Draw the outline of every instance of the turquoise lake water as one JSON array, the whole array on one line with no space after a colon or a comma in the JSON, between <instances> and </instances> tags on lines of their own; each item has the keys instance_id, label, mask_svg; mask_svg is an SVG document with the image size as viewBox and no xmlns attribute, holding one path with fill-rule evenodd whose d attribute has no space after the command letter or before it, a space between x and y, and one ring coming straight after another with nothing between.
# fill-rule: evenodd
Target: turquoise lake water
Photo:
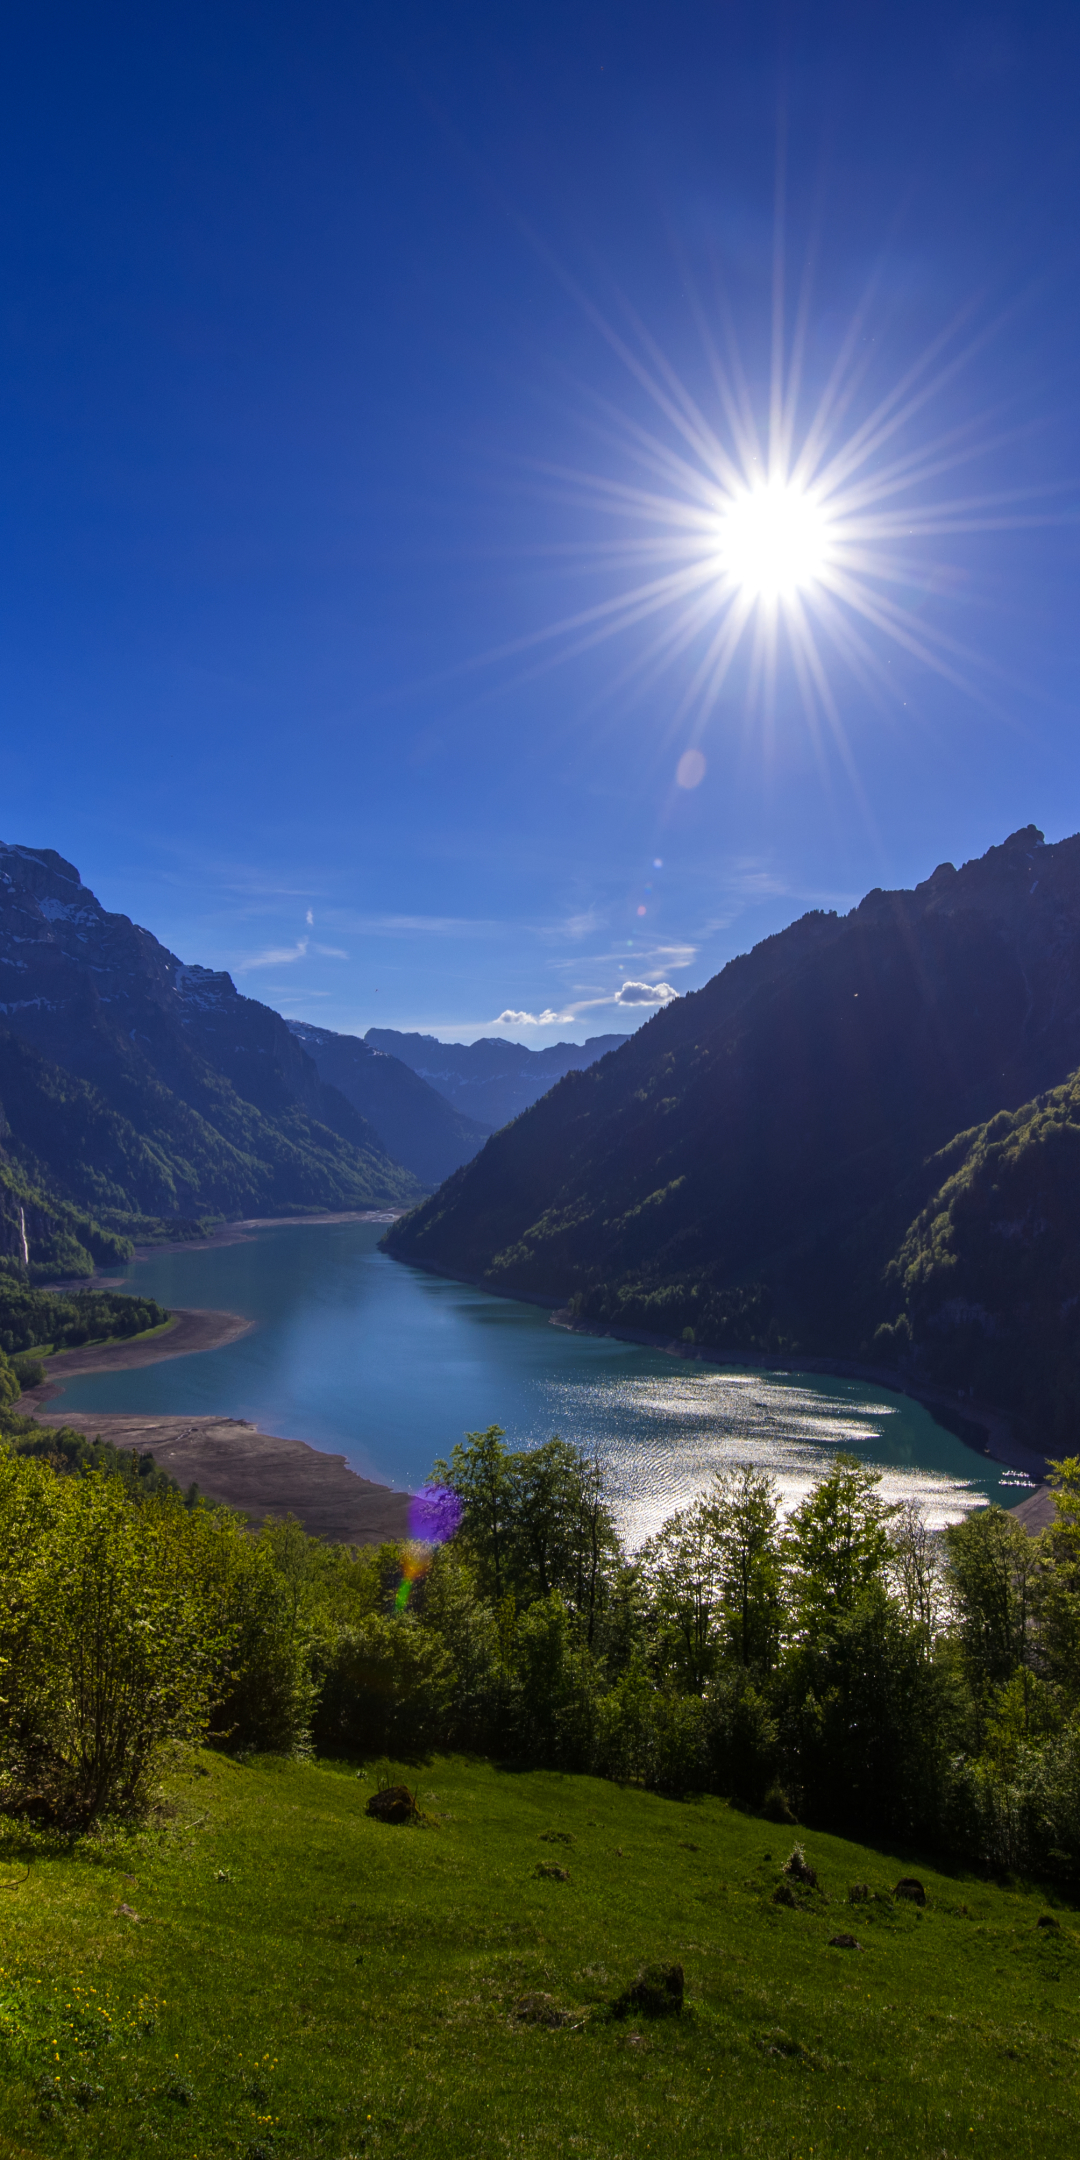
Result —
<instances>
[{"instance_id":1,"label":"turquoise lake water","mask_svg":"<svg viewBox=\"0 0 1080 2160\"><path fill-rule=\"evenodd\" d=\"M396 1487L415 1487L464 1432L497 1422L515 1445L541 1441L556 1432L601 1455L623 1531L634 1544L699 1491L724 1462L751 1460L775 1474L789 1506L797 1501L842 1446L880 1468L889 1497L918 1496L935 1523L955 1519L990 1496L1012 1505L1021 1497L1014 1476L972 1451L907 1398L854 1382L797 1373L765 1375L677 1361L657 1352L556 1329L545 1311L407 1268L378 1252L381 1224L353 1223L266 1228L227 1246L168 1250L131 1264L124 1279L169 1306L225 1308L253 1319L253 1330L229 1346L132 1371L74 1378L57 1406L77 1411L234 1415L345 1456L357 1471Z\"/></svg>"}]
</instances>

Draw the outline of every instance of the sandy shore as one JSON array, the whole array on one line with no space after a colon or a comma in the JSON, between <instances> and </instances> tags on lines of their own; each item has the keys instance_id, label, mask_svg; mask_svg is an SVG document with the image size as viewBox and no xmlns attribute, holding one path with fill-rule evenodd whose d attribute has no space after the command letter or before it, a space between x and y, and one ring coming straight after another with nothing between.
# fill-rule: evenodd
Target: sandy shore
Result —
<instances>
[{"instance_id":1,"label":"sandy shore","mask_svg":"<svg viewBox=\"0 0 1080 2160\"><path fill-rule=\"evenodd\" d=\"M332 1455L301 1441L265 1433L246 1421L226 1417L66 1412L54 1405L59 1381L94 1373L137 1369L170 1359L218 1348L244 1335L255 1323L238 1314L205 1309L174 1309L169 1327L142 1340L78 1348L47 1358L44 1383L20 1397L18 1409L45 1425L64 1425L122 1448L149 1452L183 1489L195 1482L207 1497L236 1508L253 1518L295 1516L310 1533L331 1542L374 1543L406 1536L409 1496L363 1478L350 1469L343 1455ZM263 1228L358 1222L390 1223L405 1211L393 1208L235 1221L173 1249L197 1252L246 1241ZM137 1257L154 1257L171 1248L158 1244L135 1248ZM86 1289L82 1280L60 1288ZM114 1277L94 1278L114 1288Z\"/></svg>"},{"instance_id":2,"label":"sandy shore","mask_svg":"<svg viewBox=\"0 0 1080 2160\"><path fill-rule=\"evenodd\" d=\"M121 1448L152 1452L157 1463L185 1489L195 1482L205 1495L259 1519L294 1515L310 1533L331 1542L374 1543L406 1536L409 1495L361 1478L349 1468L343 1456L321 1452L304 1442L264 1433L249 1422L228 1418L75 1413L35 1409L40 1424L71 1427L91 1438L100 1437Z\"/></svg>"},{"instance_id":3,"label":"sandy shore","mask_svg":"<svg viewBox=\"0 0 1080 2160\"><path fill-rule=\"evenodd\" d=\"M235 1313L196 1309L177 1309L168 1328L141 1340L73 1349L45 1360L47 1379L21 1397L17 1407L45 1425L65 1425L123 1448L153 1452L155 1459L184 1489L195 1482L206 1495L261 1520L265 1516L295 1515L309 1532L330 1542L375 1543L407 1535L408 1496L356 1475L341 1455L331 1455L300 1441L265 1433L246 1421L223 1417L73 1412L56 1403L59 1382L84 1374L137 1369L170 1359L220 1347L243 1336L255 1323Z\"/></svg>"},{"instance_id":4,"label":"sandy shore","mask_svg":"<svg viewBox=\"0 0 1080 2160\"><path fill-rule=\"evenodd\" d=\"M249 1331L254 1323L245 1317L228 1312L198 1309L175 1309L169 1326L154 1334L140 1339L79 1347L57 1353L44 1361L48 1377L41 1387L25 1394L21 1401L37 1415L36 1405L52 1399L56 1381L98 1372L135 1369L196 1352L212 1350L235 1340Z\"/></svg>"}]
</instances>

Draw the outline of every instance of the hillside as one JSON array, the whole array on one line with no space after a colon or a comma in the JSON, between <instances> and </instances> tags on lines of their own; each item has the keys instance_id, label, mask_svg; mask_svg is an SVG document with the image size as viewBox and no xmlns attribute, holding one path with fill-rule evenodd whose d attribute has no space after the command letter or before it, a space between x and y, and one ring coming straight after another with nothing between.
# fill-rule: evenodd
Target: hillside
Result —
<instances>
[{"instance_id":1,"label":"hillside","mask_svg":"<svg viewBox=\"0 0 1080 2160\"><path fill-rule=\"evenodd\" d=\"M1075 1451L1080 1405L1080 1073L1073 1073L1066 1083L1014 1112L1001 1111L988 1123L958 1137L931 1166L943 1181L910 1229L885 1276L895 1307L875 1337L875 1352L1015 1413L1022 1435L1052 1457Z\"/></svg>"},{"instance_id":2,"label":"hillside","mask_svg":"<svg viewBox=\"0 0 1080 2160\"><path fill-rule=\"evenodd\" d=\"M470 1044L444 1044L433 1036L370 1027L363 1041L403 1062L461 1112L483 1124L488 1131L501 1127L537 1101L567 1072L583 1070L630 1039L623 1033L588 1038L584 1044L561 1043L537 1050L502 1038L482 1038Z\"/></svg>"},{"instance_id":3,"label":"hillside","mask_svg":"<svg viewBox=\"0 0 1080 2160\"><path fill-rule=\"evenodd\" d=\"M815 911L730 964L704 988L661 1011L601 1064L566 1078L388 1236L397 1255L510 1291L575 1302L581 1313L672 1334L690 1328L702 1342L868 1354L876 1327L897 1317L898 1281L885 1272L944 1177L938 1153L958 1135L1060 1083L1080 1062L1080 838L1049 847L1031 826L958 871L947 863L913 891L873 892L845 917Z\"/></svg>"},{"instance_id":4,"label":"hillside","mask_svg":"<svg viewBox=\"0 0 1080 2160\"><path fill-rule=\"evenodd\" d=\"M687 2160L779 2160L786 2155L1010 2156L1062 2160L1075 2149L1080 1938L1073 1910L1038 1896L913 1864L928 1896L925 1909L892 1897L912 1855L773 1826L712 1800L682 1803L584 1777L516 1773L450 1757L403 1768L428 1818L422 1828L387 1828L366 1816L374 1770L204 1754L170 1781L169 1811L152 1830L66 1842L9 1822L3 1838L11 1933L0 2018L0 2139L6 2152L107 2160L137 2151L321 2160L421 2151L433 2160L471 2160L510 2151L537 2160L575 2152L599 2160L677 2152ZM687 2005L681 2017L603 2014L646 1962L682 1963ZM794 1835L802 1836L821 1887L792 1907L774 1902ZM569 1880L543 1879L537 1869L562 1862ZM835 1935L853 1936L860 1950L829 1947ZM867 1885L867 1902L847 1902L854 1884Z\"/></svg>"},{"instance_id":5,"label":"hillside","mask_svg":"<svg viewBox=\"0 0 1080 2160\"><path fill-rule=\"evenodd\" d=\"M465 1115L405 1061L363 1039L292 1019L286 1025L313 1061L321 1078L339 1091L372 1126L390 1156L428 1187L436 1186L479 1151L492 1129Z\"/></svg>"},{"instance_id":6,"label":"hillside","mask_svg":"<svg viewBox=\"0 0 1080 2160\"><path fill-rule=\"evenodd\" d=\"M416 1196L417 1180L389 1157L375 1130L335 1088L327 1086L277 1013L237 993L229 976L183 964L146 931L103 908L72 867L52 851L0 845L0 1146L10 1172L58 1205L85 1211L107 1231L128 1232L154 1220L181 1222L208 1213L237 1216L400 1203ZM8 1249L13 1251L10 1210L0 1201Z\"/></svg>"}]
</instances>

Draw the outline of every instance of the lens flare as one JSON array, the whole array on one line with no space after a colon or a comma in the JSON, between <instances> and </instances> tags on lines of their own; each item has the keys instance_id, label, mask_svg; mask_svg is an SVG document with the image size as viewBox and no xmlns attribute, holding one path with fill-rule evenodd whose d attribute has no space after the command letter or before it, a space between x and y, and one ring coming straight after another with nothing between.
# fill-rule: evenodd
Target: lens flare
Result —
<instances>
[{"instance_id":1,"label":"lens flare","mask_svg":"<svg viewBox=\"0 0 1080 2160\"><path fill-rule=\"evenodd\" d=\"M426 1485L410 1498L408 1520L408 1537L402 1551L402 1580L395 1597L395 1612L404 1613L414 1586L429 1571L435 1551L454 1536L460 1526L463 1510L461 1499L452 1489L437 1485Z\"/></svg>"}]
</instances>

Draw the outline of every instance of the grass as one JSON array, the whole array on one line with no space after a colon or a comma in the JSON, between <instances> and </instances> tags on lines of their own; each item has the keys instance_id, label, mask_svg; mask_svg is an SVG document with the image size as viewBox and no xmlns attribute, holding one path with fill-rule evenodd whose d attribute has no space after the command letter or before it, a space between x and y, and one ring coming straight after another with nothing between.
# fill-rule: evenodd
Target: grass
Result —
<instances>
[{"instance_id":1,"label":"grass","mask_svg":"<svg viewBox=\"0 0 1080 2160\"><path fill-rule=\"evenodd\" d=\"M821 1888L795 1908L772 1902L793 1835L712 1800L682 1804L584 1778L510 1774L456 1758L429 1763L416 1781L425 1823L388 1828L364 1814L375 1781L343 1766L233 1762L206 1754L171 1782L173 1811L147 1832L106 1832L69 1844L7 1825L0 1846L0 2154L303 2160L303 2155L541 2160L715 2160L715 2156L1062 2155L1075 2153L1080 2045L1080 1930L1068 1908L1025 1886L997 1887L814 1832L800 1833ZM647 1960L684 1964L688 2006L682 2018L614 2021L600 2014ZM572 2015L561 2030L518 2021L513 2006L536 1990ZM926 1884L926 1911L887 1895L907 1871ZM861 1952L827 1947L836 1932L853 1932ZM570 1871L565 1883L534 1872L553 1861ZM847 1903L856 1881L882 1897Z\"/></svg>"}]
</instances>

